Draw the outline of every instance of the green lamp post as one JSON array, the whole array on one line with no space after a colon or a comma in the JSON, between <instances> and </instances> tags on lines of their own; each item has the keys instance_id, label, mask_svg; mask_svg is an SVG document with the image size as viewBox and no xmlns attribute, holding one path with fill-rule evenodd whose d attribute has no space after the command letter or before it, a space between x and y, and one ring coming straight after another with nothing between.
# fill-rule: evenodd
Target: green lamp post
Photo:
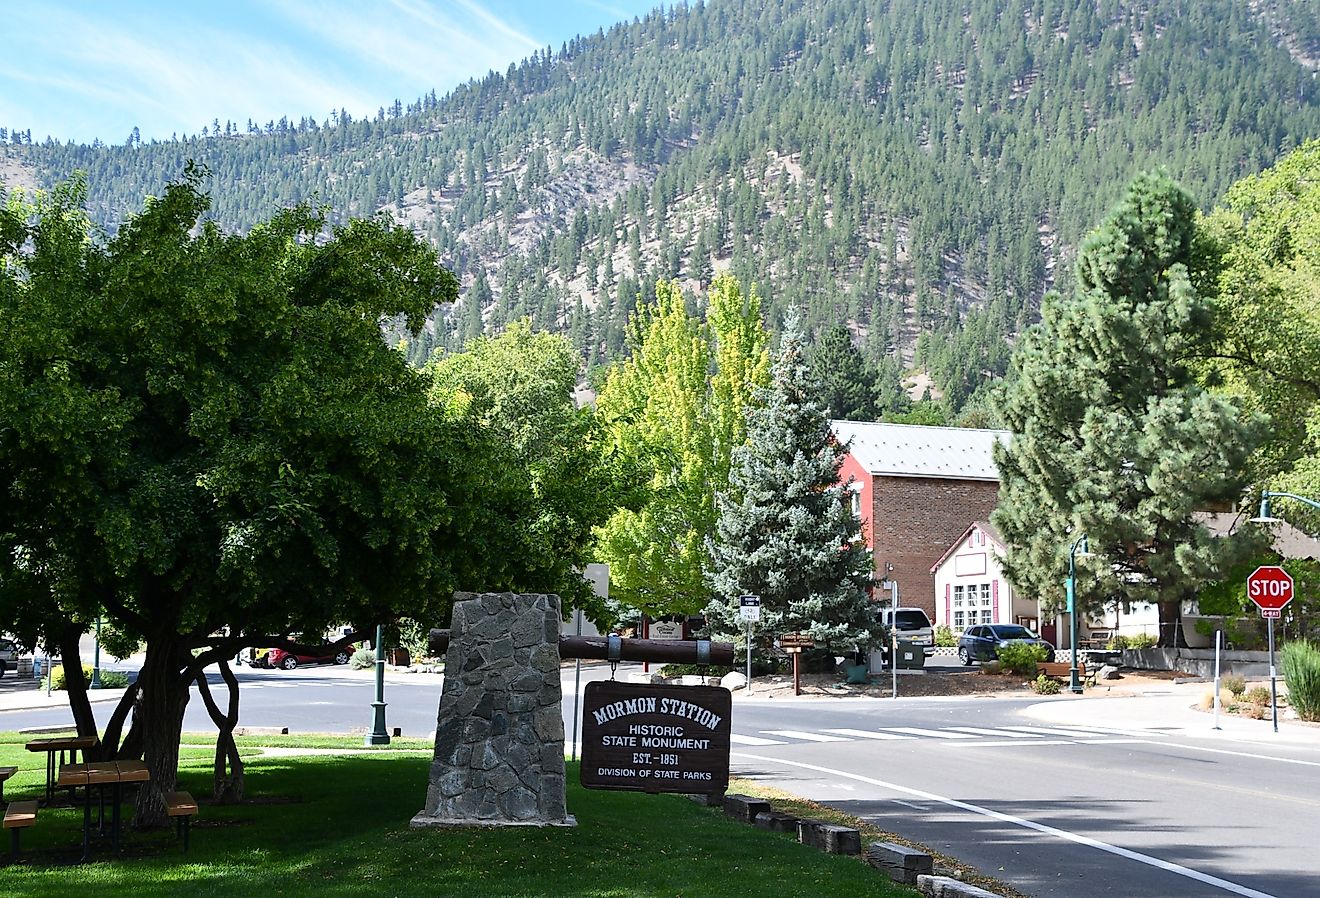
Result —
<instances>
[{"instance_id":1,"label":"green lamp post","mask_svg":"<svg viewBox=\"0 0 1320 898\"><path fill-rule=\"evenodd\" d=\"M1284 520L1271 515L1270 502L1271 498L1285 498L1295 500L1311 506L1320 509L1320 502L1309 498L1287 492L1263 491L1258 517L1248 519L1254 523L1277 523Z\"/></svg>"},{"instance_id":2,"label":"green lamp post","mask_svg":"<svg viewBox=\"0 0 1320 898\"><path fill-rule=\"evenodd\" d=\"M386 705L383 695L385 662L383 644L383 625L377 625L375 640L375 700L371 703L373 711L373 722L372 729L365 737L364 745L387 745L392 741L386 727L385 709Z\"/></svg>"},{"instance_id":3,"label":"green lamp post","mask_svg":"<svg viewBox=\"0 0 1320 898\"><path fill-rule=\"evenodd\" d=\"M1072 543L1069 553L1069 566L1066 587L1067 605L1070 621L1070 641L1071 659L1069 688L1072 693L1081 694L1083 690L1079 676L1077 641L1077 623L1075 593L1076 567L1075 560L1078 556L1086 557L1092 554L1089 550L1087 535L1083 534Z\"/></svg>"}]
</instances>

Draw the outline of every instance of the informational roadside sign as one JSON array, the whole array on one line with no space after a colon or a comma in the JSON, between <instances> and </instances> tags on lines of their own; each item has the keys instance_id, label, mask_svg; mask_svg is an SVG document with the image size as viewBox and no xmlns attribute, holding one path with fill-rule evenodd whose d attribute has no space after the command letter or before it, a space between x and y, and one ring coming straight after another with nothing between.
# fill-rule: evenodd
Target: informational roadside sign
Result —
<instances>
[{"instance_id":1,"label":"informational roadside sign","mask_svg":"<svg viewBox=\"0 0 1320 898\"><path fill-rule=\"evenodd\" d=\"M681 622L669 621L652 621L649 626L648 634L650 639L657 640L681 640L683 636L683 626Z\"/></svg>"},{"instance_id":2,"label":"informational roadside sign","mask_svg":"<svg viewBox=\"0 0 1320 898\"><path fill-rule=\"evenodd\" d=\"M582 758L580 777L583 787L592 789L699 794L723 793L728 787L731 734L731 693L722 687L657 685L598 681L586 684L584 696Z\"/></svg>"},{"instance_id":3,"label":"informational roadside sign","mask_svg":"<svg viewBox=\"0 0 1320 898\"><path fill-rule=\"evenodd\" d=\"M1280 618L1282 609L1292 601L1294 594L1294 580L1281 566L1259 566L1247 579L1247 596L1260 610L1264 618Z\"/></svg>"},{"instance_id":4,"label":"informational roadside sign","mask_svg":"<svg viewBox=\"0 0 1320 898\"><path fill-rule=\"evenodd\" d=\"M752 622L759 621L761 601L759 595L743 595L739 597L740 609L740 616L742 620Z\"/></svg>"},{"instance_id":5,"label":"informational roadside sign","mask_svg":"<svg viewBox=\"0 0 1320 898\"><path fill-rule=\"evenodd\" d=\"M815 644L813 639L809 635L797 632L780 634L779 641L780 647L786 649L793 649L812 648Z\"/></svg>"}]
</instances>

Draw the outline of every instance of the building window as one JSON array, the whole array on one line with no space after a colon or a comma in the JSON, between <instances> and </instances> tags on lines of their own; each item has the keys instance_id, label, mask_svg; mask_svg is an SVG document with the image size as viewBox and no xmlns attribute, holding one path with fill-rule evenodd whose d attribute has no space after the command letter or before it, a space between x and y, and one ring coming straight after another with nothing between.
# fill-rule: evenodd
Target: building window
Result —
<instances>
[{"instance_id":1,"label":"building window","mask_svg":"<svg viewBox=\"0 0 1320 898\"><path fill-rule=\"evenodd\" d=\"M953 589L953 608L962 608L964 599L964 587L961 585L956 585Z\"/></svg>"},{"instance_id":2,"label":"building window","mask_svg":"<svg viewBox=\"0 0 1320 898\"><path fill-rule=\"evenodd\" d=\"M980 585L981 606L984 608L990 608L992 604L991 593L991 584L987 582Z\"/></svg>"},{"instance_id":3,"label":"building window","mask_svg":"<svg viewBox=\"0 0 1320 898\"><path fill-rule=\"evenodd\" d=\"M954 628L958 630L964 629L965 625L965 612L961 610L956 610L954 613Z\"/></svg>"},{"instance_id":4,"label":"building window","mask_svg":"<svg viewBox=\"0 0 1320 898\"><path fill-rule=\"evenodd\" d=\"M981 614L981 623L986 624L990 624L994 623L993 618L993 610L988 608L986 609L982 609Z\"/></svg>"}]
</instances>

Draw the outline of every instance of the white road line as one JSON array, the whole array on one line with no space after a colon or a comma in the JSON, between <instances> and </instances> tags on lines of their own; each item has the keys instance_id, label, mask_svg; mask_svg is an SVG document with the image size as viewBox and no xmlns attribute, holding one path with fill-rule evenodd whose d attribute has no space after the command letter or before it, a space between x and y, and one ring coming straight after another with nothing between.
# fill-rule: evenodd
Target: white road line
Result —
<instances>
[{"instance_id":1,"label":"white road line","mask_svg":"<svg viewBox=\"0 0 1320 898\"><path fill-rule=\"evenodd\" d=\"M765 739L760 737L746 736L733 734L729 737L732 743L753 746L776 745L787 744L780 740Z\"/></svg>"},{"instance_id":2,"label":"white road line","mask_svg":"<svg viewBox=\"0 0 1320 898\"><path fill-rule=\"evenodd\" d=\"M843 728L837 729L827 729L822 732L862 739L883 740L909 740L916 737L891 733Z\"/></svg>"},{"instance_id":3,"label":"white road line","mask_svg":"<svg viewBox=\"0 0 1320 898\"><path fill-rule=\"evenodd\" d=\"M781 736L788 738L814 742L845 742L850 740L837 736L833 736L817 733L789 730L773 730L769 731L760 731L768 735Z\"/></svg>"},{"instance_id":4,"label":"white road line","mask_svg":"<svg viewBox=\"0 0 1320 898\"><path fill-rule=\"evenodd\" d=\"M919 736L944 739L973 739L977 737L970 734L950 732L945 731L912 727L885 727L884 730L893 732L904 733Z\"/></svg>"},{"instance_id":5,"label":"white road line","mask_svg":"<svg viewBox=\"0 0 1320 898\"><path fill-rule=\"evenodd\" d=\"M748 754L738 753L738 757L751 760L800 768L862 782L917 798L936 802L975 814L1019 826L1102 851L1197 881L1246 898L1280 898L1273 895L1246 887L1187 867L1024 818L1006 814L962 801L856 774L811 764Z\"/></svg>"},{"instance_id":6,"label":"white road line","mask_svg":"<svg viewBox=\"0 0 1320 898\"><path fill-rule=\"evenodd\" d=\"M892 799L893 802L915 810L921 811L925 809L919 805L898 799Z\"/></svg>"},{"instance_id":7,"label":"white road line","mask_svg":"<svg viewBox=\"0 0 1320 898\"><path fill-rule=\"evenodd\" d=\"M1070 740L1052 740L1044 738L1027 743L1011 741L985 740L966 743L958 743L959 747L970 748L1011 746L1015 747L1049 745L1091 744L1092 743L1077 743Z\"/></svg>"},{"instance_id":8,"label":"white road line","mask_svg":"<svg viewBox=\"0 0 1320 898\"><path fill-rule=\"evenodd\" d=\"M992 736L1001 738L1022 739L1039 739L1039 734L1018 733L1002 730L987 728L960 726L942 728L947 730L982 735Z\"/></svg>"},{"instance_id":9,"label":"white road line","mask_svg":"<svg viewBox=\"0 0 1320 898\"><path fill-rule=\"evenodd\" d=\"M1006 725L1003 729L1052 736L1067 736L1072 738L1085 739L1097 738L1100 734L1077 730L1031 726L1012 726Z\"/></svg>"}]
</instances>

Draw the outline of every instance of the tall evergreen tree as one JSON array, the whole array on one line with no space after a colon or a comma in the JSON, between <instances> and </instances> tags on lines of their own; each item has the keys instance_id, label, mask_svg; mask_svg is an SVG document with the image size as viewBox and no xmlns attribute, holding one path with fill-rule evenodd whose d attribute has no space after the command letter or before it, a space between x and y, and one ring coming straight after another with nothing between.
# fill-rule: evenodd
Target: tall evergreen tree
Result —
<instances>
[{"instance_id":1,"label":"tall evergreen tree","mask_svg":"<svg viewBox=\"0 0 1320 898\"><path fill-rule=\"evenodd\" d=\"M796 314L790 312L763 404L750 413L747 444L735 450L729 488L717 497L719 513L715 537L710 541L707 579L716 596L705 610L713 628L719 633L738 633L738 595L749 593L762 596L762 632L808 632L820 647L840 652L868 646L879 632L866 590L871 582L871 557L861 537L861 521L851 508L849 485L839 482L839 471L846 448L834 441L825 411L814 402L815 388L805 356Z\"/></svg>"},{"instance_id":2,"label":"tall evergreen tree","mask_svg":"<svg viewBox=\"0 0 1320 898\"><path fill-rule=\"evenodd\" d=\"M1017 376L1007 388L1003 419L1015 434L1010 445L995 447L1001 479L1001 502L992 519L1009 545L1004 569L1019 588L1060 607L1069 546L1083 532L1099 557L1083 561L1087 575L1078 582L1078 610L1092 611L1114 600L1159 602L1162 645L1176 644L1182 602L1227 566L1246 539L1217 539L1193 516L1196 511L1239 500L1244 484L1243 465L1252 449L1254 428L1235 405L1200 389L1189 366L1210 333L1209 307L1189 280L1195 241L1195 205L1190 197L1162 173L1139 175L1105 223L1085 240L1077 265L1077 295L1074 299L1049 298L1040 323L1026 335L1014 359Z\"/></svg>"},{"instance_id":3,"label":"tall evergreen tree","mask_svg":"<svg viewBox=\"0 0 1320 898\"><path fill-rule=\"evenodd\" d=\"M809 356L811 373L818 386L817 396L829 418L864 421L874 420L876 416L875 389L878 374L866 361L853 342L848 328L842 324L836 324L824 329Z\"/></svg>"}]
</instances>

